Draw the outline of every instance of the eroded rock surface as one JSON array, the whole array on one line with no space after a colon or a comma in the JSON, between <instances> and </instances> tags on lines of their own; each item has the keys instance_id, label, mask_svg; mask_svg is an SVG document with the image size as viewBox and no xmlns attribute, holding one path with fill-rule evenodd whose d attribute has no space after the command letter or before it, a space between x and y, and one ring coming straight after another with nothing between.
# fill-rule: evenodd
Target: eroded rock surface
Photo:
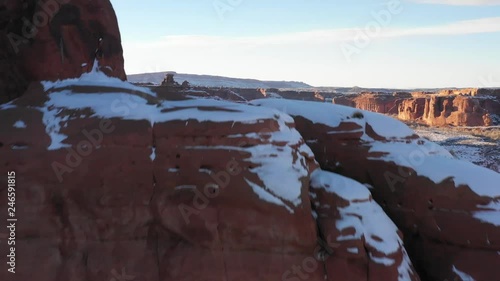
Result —
<instances>
[{"instance_id":1,"label":"eroded rock surface","mask_svg":"<svg viewBox=\"0 0 500 281\"><path fill-rule=\"evenodd\" d=\"M116 16L109 0L8 0L0 2L0 104L22 95L31 81L54 80L79 77L83 73L90 71L94 65L94 60L98 59L102 70L110 76L125 80L123 52L121 45L121 40Z\"/></svg>"},{"instance_id":2,"label":"eroded rock surface","mask_svg":"<svg viewBox=\"0 0 500 281\"><path fill-rule=\"evenodd\" d=\"M500 262L499 248L500 226L500 174L454 158L444 149L415 135L410 129L400 122L374 113L357 111L347 107L309 102L299 102L283 100L257 100L253 104L279 109L293 116L297 124L297 128L313 151L322 168L348 177L371 186L374 198L383 208L405 235L405 241L411 256L423 280L456 280L463 273L477 280L495 280L499 274Z\"/></svg>"},{"instance_id":3,"label":"eroded rock surface","mask_svg":"<svg viewBox=\"0 0 500 281\"><path fill-rule=\"evenodd\" d=\"M107 280L124 274L143 280L290 280L306 277L310 280L359 280L419 280L406 255L397 229L394 224L386 237L371 236L371 232L383 234L362 218L352 217L350 208L356 209L380 220L390 222L363 187L351 181L361 202L350 200L335 183L336 175L330 174L314 179L310 190L311 174L318 166L311 151L295 128L294 120L286 114L274 109L202 98L189 99L179 94L166 95L168 99L159 98L160 93L133 86L116 78L109 78L99 72L92 72L80 78L32 85L26 94L12 102L0 106L0 137L1 173L16 171L18 222L16 227L18 263L14 280L27 280L33 276L40 280ZM7 192L5 188L0 191L1 207L6 208ZM351 223L344 227L337 225L345 218ZM8 279L10 273L2 271L0 279ZM313 213L310 196L318 209ZM0 250L7 252L6 244L1 243ZM335 248L338 242L343 248Z\"/></svg>"},{"instance_id":4,"label":"eroded rock surface","mask_svg":"<svg viewBox=\"0 0 500 281\"><path fill-rule=\"evenodd\" d=\"M394 224L387 216L382 209L373 199L367 187L351 179L332 173L316 169L311 176L311 201L315 210L321 237L325 238L329 246L325 251L331 253L325 260L326 275L338 278L333 280L351 280L355 281L362 280L420 280L413 267L403 245L402 235Z\"/></svg>"},{"instance_id":5,"label":"eroded rock surface","mask_svg":"<svg viewBox=\"0 0 500 281\"><path fill-rule=\"evenodd\" d=\"M187 94L194 93L198 95L210 96L232 101L247 101L255 99L272 98L280 98L296 100L324 102L353 107L360 109L395 116L402 121L413 121L432 126L494 126L500 124L500 90L488 89L443 90L436 92L396 92L392 93L380 92L366 92L347 94L332 92L324 92L301 90L269 89L210 88L202 87L195 87L184 92Z\"/></svg>"}]
</instances>

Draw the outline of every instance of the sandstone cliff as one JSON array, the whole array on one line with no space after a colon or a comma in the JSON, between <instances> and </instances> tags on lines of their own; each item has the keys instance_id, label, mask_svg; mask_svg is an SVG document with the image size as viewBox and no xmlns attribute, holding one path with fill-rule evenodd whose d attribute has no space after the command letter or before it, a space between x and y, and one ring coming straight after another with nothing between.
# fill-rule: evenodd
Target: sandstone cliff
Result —
<instances>
[{"instance_id":1,"label":"sandstone cliff","mask_svg":"<svg viewBox=\"0 0 500 281\"><path fill-rule=\"evenodd\" d=\"M294 120L287 114L274 109L202 98L190 99L175 93L159 98L160 93L137 87L95 71L76 79L35 84L22 97L0 107L0 133L1 172L16 171L18 189L15 200L19 206L17 232L17 273L14 280L27 280L33 276L40 280L108 280L123 271L139 280L290 280L306 277L310 280L392 280L419 280L403 245L401 233L373 199L365 186L335 174L320 171L313 154L296 129ZM6 207L7 191L1 192L0 208ZM1 271L0 279L8 279L10 273ZM4 242L0 249L8 251Z\"/></svg>"},{"instance_id":2,"label":"sandstone cliff","mask_svg":"<svg viewBox=\"0 0 500 281\"><path fill-rule=\"evenodd\" d=\"M328 92L301 91L291 90L269 89L208 88L204 87L197 87L186 92L186 94L192 93L221 98L225 100L244 101L261 98L282 98L296 100L326 102L353 107L364 110L395 116L404 121L414 121L433 126L487 126L500 125L500 90L486 89L442 90L438 92L396 92L391 94L382 92L375 93L365 92L354 94L344 94Z\"/></svg>"}]
</instances>

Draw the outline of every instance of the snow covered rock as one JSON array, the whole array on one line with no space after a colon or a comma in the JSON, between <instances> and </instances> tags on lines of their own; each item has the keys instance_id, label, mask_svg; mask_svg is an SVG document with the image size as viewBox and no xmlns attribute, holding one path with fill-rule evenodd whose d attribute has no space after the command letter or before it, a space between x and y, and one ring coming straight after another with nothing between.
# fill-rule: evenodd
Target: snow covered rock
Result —
<instances>
[{"instance_id":1,"label":"snow covered rock","mask_svg":"<svg viewBox=\"0 0 500 281\"><path fill-rule=\"evenodd\" d=\"M333 252L325 262L327 276L339 278L335 280L377 280L381 281L390 280L407 281L420 280L413 267L403 245L402 236L398 229L381 208L372 198L370 193L366 187L351 179L329 172L318 169L311 174L311 201L317 214L317 220L321 233Z\"/></svg>"},{"instance_id":2,"label":"snow covered rock","mask_svg":"<svg viewBox=\"0 0 500 281\"><path fill-rule=\"evenodd\" d=\"M443 148L417 136L404 124L391 118L378 114L332 104L294 101L278 99L255 100L252 104L278 109L293 116L298 130L316 155L316 159L323 169L343 175L374 187L371 191L374 197L405 235L406 244L418 270L429 276L421 276L434 280L453 280L457 275L453 270L454 266L477 280L495 280L500 273L500 220L500 174L464 161L455 159ZM466 260L467 256L475 258Z\"/></svg>"},{"instance_id":3,"label":"snow covered rock","mask_svg":"<svg viewBox=\"0 0 500 281\"><path fill-rule=\"evenodd\" d=\"M309 198L309 173L318 167L310 150L296 130L291 117L276 110L241 104L203 99L187 99L180 95L173 96L168 100L158 98L156 93L94 71L79 78L33 85L26 94L11 103L0 105L0 172L17 171L17 198L19 223L16 227L18 248L17 280L27 280L36 275L39 280L81 280L82 276L95 280L108 280L123 270L141 280L280 280L283 274L313 255L317 240L316 224L312 216ZM319 266L310 274L311 280L323 280L323 267ZM0 207L7 210L7 194L5 189L0 194ZM8 280L7 271L1 271L0 280ZM0 250L7 253L6 243L1 243ZM0 219L6 220L6 212L1 212Z\"/></svg>"}]
</instances>

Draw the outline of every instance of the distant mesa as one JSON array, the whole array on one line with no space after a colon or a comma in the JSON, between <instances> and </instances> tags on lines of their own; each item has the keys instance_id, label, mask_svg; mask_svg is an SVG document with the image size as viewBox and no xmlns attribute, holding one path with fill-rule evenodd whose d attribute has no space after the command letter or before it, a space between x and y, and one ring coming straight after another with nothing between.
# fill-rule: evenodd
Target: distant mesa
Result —
<instances>
[{"instance_id":1,"label":"distant mesa","mask_svg":"<svg viewBox=\"0 0 500 281\"><path fill-rule=\"evenodd\" d=\"M159 72L155 73L149 73L128 75L127 78L129 82L134 83L141 83L139 84L150 83L156 85L161 85L167 74L173 74L176 81L188 81L191 86L210 87L216 87L239 88L245 89L272 88L287 88L294 89L311 88L312 86L303 82L287 81L264 81L253 79L232 78L219 76L207 75L185 74L173 72Z\"/></svg>"}]
</instances>

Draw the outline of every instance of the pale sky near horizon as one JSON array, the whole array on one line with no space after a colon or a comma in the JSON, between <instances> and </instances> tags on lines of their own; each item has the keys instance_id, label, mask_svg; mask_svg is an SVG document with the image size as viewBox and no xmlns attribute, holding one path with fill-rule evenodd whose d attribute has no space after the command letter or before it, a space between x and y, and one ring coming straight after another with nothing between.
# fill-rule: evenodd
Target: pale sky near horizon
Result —
<instances>
[{"instance_id":1,"label":"pale sky near horizon","mask_svg":"<svg viewBox=\"0 0 500 281\"><path fill-rule=\"evenodd\" d=\"M500 87L500 0L261 0L111 0L117 14L121 31L127 74L167 71L195 74L204 74L265 80L301 81L316 86L347 86L399 88L450 87Z\"/></svg>"}]
</instances>

